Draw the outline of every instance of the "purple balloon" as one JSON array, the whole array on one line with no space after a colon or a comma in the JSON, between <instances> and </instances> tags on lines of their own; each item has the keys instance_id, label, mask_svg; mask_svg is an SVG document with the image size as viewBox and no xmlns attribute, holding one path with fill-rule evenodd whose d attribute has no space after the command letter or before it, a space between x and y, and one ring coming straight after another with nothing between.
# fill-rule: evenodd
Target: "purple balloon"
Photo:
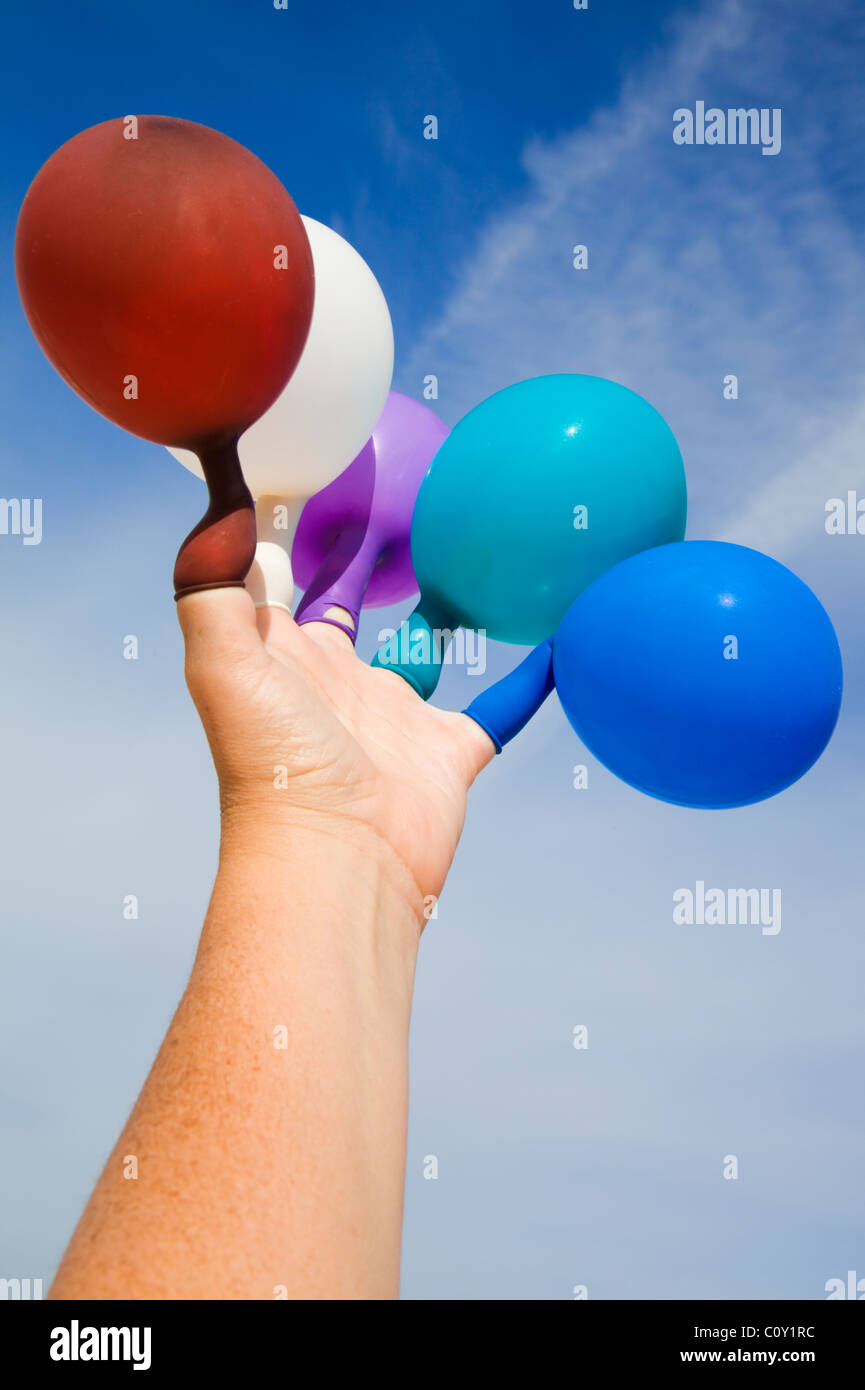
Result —
<instances>
[{"instance_id":1,"label":"purple balloon","mask_svg":"<svg viewBox=\"0 0 865 1390\"><path fill-rule=\"evenodd\" d=\"M383 607L403 600L418 592L410 551L411 521L418 490L431 461L449 432L437 415L423 404L392 389L369 442L344 472L307 502L300 519L292 550L292 566L297 583L306 591L295 616L299 624L315 621L328 621L355 638L361 607ZM329 607L340 607L350 613L354 627L324 616Z\"/></svg>"}]
</instances>

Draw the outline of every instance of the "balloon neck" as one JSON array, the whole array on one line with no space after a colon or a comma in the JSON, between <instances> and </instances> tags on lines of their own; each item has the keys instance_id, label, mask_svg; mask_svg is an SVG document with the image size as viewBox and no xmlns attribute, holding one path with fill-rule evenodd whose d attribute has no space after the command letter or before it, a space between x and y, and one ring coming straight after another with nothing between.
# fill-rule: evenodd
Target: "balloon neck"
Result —
<instances>
[{"instance_id":1,"label":"balloon neck","mask_svg":"<svg viewBox=\"0 0 865 1390\"><path fill-rule=\"evenodd\" d=\"M175 599L197 591L222 587L242 586L255 556L256 535L252 497L243 477L235 441L202 445L197 451L208 488L209 506L203 518L184 541L178 553L174 571Z\"/></svg>"},{"instance_id":2,"label":"balloon neck","mask_svg":"<svg viewBox=\"0 0 865 1390\"><path fill-rule=\"evenodd\" d=\"M294 591L290 558L287 549L268 541L259 541L256 547L255 560L246 577L245 587L252 597L256 607L281 607L290 614Z\"/></svg>"},{"instance_id":3,"label":"balloon neck","mask_svg":"<svg viewBox=\"0 0 865 1390\"><path fill-rule=\"evenodd\" d=\"M290 554L298 524L307 499L303 498L284 498L274 495L263 495L257 499L255 510L257 538L261 542L279 545Z\"/></svg>"},{"instance_id":4,"label":"balloon neck","mask_svg":"<svg viewBox=\"0 0 865 1390\"><path fill-rule=\"evenodd\" d=\"M452 621L425 596L413 612L381 647L373 659L372 666L397 672L424 700L429 699L436 689L441 674L441 670L453 632Z\"/></svg>"},{"instance_id":5,"label":"balloon neck","mask_svg":"<svg viewBox=\"0 0 865 1390\"><path fill-rule=\"evenodd\" d=\"M363 600L371 577L381 553L381 541L372 529L363 530L361 526L345 527L338 536L306 591L297 611L296 620L301 625L311 622L326 622L338 627L355 640Z\"/></svg>"},{"instance_id":6,"label":"balloon neck","mask_svg":"<svg viewBox=\"0 0 865 1390\"><path fill-rule=\"evenodd\" d=\"M541 706L554 687L553 645L550 639L534 649L514 670L476 698L463 712L474 720L489 735L498 753L528 722Z\"/></svg>"},{"instance_id":7,"label":"balloon neck","mask_svg":"<svg viewBox=\"0 0 865 1390\"><path fill-rule=\"evenodd\" d=\"M255 561L246 577L246 587L257 607L280 607L290 613L294 594L294 587L290 556L295 533L306 500L297 498L285 499L272 495L264 495L258 499L255 508L255 521L257 540Z\"/></svg>"},{"instance_id":8,"label":"balloon neck","mask_svg":"<svg viewBox=\"0 0 865 1390\"><path fill-rule=\"evenodd\" d=\"M196 450L208 489L211 507L226 513L240 507L253 507L253 500L243 475L235 440L202 444Z\"/></svg>"}]
</instances>

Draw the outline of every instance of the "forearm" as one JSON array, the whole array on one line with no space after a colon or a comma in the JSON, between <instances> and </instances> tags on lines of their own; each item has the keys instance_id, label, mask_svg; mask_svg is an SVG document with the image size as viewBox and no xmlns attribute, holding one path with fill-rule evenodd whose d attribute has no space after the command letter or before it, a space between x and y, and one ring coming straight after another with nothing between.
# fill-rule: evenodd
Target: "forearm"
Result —
<instances>
[{"instance_id":1,"label":"forearm","mask_svg":"<svg viewBox=\"0 0 865 1390\"><path fill-rule=\"evenodd\" d=\"M346 845L336 834L294 827L282 831L242 821L224 833L220 867L190 981L143 1091L88 1204L50 1293L53 1298L274 1299L283 1287L289 1298L385 1298L397 1296L407 1117L407 1043L418 926L412 895L373 850ZM137 1177L125 1177L131 1155L137 1161Z\"/></svg>"}]
</instances>

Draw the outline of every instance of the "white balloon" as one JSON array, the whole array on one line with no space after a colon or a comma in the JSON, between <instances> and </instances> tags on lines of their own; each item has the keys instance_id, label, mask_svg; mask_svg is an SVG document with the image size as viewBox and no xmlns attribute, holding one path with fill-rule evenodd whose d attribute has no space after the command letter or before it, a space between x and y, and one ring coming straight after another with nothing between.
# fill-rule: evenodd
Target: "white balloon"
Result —
<instances>
[{"instance_id":1,"label":"white balloon","mask_svg":"<svg viewBox=\"0 0 865 1390\"><path fill-rule=\"evenodd\" d=\"M311 218L303 217L312 252L315 276L315 297L309 334L297 368L273 406L240 437L238 451L245 479L254 497L259 500L259 537L263 542L280 544L289 553L295 527L274 533L271 508L284 501L303 502L338 476L367 443L386 401L391 384L394 355L393 331L386 300L374 275L358 252L336 232ZM286 570L271 563L261 567L275 577L270 585L257 573L254 582L256 602L290 606L290 567L280 586L276 577ZM189 450L171 448L170 452L195 475L204 477L197 456Z\"/></svg>"}]
</instances>

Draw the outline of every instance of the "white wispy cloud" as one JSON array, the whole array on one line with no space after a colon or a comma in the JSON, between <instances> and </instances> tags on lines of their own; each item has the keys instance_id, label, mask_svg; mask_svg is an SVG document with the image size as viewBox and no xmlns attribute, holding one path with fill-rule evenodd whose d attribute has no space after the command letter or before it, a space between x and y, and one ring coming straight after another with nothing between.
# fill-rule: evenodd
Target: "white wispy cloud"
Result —
<instances>
[{"instance_id":1,"label":"white wispy cloud","mask_svg":"<svg viewBox=\"0 0 865 1390\"><path fill-rule=\"evenodd\" d=\"M865 399L865 335L862 330L865 254L836 192L856 161L850 131L861 131L844 5L822 10L819 52L806 38L814 7L792 0L779 27L777 8L727 0L679 20L668 45L633 69L621 92L585 126L552 142L533 142L522 152L527 185L516 201L482 226L452 294L411 353L402 378L409 386L435 371L441 380L441 410L453 421L484 396L522 377L568 369L613 377L645 395L662 411L679 438L688 470L691 502L689 533L738 540L788 558L821 527L825 499L853 485ZM709 105L782 108L783 145L779 156L764 159L758 148L675 146L672 111L700 99ZM723 378L730 372L739 378L739 400L723 399ZM588 245L589 270L573 269L572 246ZM826 91L832 91L831 119L826 117Z\"/></svg>"}]
</instances>

